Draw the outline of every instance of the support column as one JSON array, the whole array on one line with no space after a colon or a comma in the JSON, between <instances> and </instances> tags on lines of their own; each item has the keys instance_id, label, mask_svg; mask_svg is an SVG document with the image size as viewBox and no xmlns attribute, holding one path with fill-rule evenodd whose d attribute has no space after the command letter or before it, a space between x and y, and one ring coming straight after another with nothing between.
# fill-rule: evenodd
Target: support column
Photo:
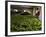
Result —
<instances>
[{"instance_id":1,"label":"support column","mask_svg":"<svg viewBox=\"0 0 46 37\"><path fill-rule=\"evenodd\" d=\"M36 8L33 8L33 16L35 16L36 10Z\"/></svg>"}]
</instances>

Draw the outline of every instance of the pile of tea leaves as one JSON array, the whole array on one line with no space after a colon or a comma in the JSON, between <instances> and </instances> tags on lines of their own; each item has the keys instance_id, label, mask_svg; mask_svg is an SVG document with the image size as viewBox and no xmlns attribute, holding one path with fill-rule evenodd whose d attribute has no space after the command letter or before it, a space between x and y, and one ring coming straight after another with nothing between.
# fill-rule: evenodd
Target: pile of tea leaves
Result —
<instances>
[{"instance_id":1,"label":"pile of tea leaves","mask_svg":"<svg viewBox=\"0 0 46 37\"><path fill-rule=\"evenodd\" d=\"M36 17L34 16L22 15L17 16L19 15L15 16L11 16L11 32L15 32L28 31L37 31L41 30L41 21Z\"/></svg>"}]
</instances>

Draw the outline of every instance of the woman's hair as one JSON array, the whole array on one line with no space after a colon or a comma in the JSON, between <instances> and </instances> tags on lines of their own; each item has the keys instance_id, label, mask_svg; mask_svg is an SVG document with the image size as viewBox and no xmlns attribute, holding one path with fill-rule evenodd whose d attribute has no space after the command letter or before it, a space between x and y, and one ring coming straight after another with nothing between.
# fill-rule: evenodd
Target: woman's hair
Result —
<instances>
[{"instance_id":1,"label":"woman's hair","mask_svg":"<svg viewBox=\"0 0 46 37\"><path fill-rule=\"evenodd\" d=\"M39 10L39 8L36 9Z\"/></svg>"}]
</instances>

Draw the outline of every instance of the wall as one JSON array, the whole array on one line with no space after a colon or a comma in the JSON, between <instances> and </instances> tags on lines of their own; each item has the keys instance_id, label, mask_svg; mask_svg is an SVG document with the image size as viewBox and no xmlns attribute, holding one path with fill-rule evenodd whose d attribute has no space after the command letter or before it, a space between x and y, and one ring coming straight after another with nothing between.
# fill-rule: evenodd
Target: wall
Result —
<instances>
[{"instance_id":1,"label":"wall","mask_svg":"<svg viewBox=\"0 0 46 37\"><path fill-rule=\"evenodd\" d=\"M5 0L0 0L0 37L5 37ZM8 36L8 37L46 37L46 34L43 35L28 35L28 36ZM29 1L29 2L45 2L46 3L46 1L45 0L16 0L16 1ZM45 19L46 22L46 19ZM45 29L46 32L46 29ZM45 8L46 9L46 7ZM46 15L46 13L45 14ZM46 16L45 17L46 18ZM46 5L45 5L46 6ZM46 24L46 23L45 24ZM46 25L45 25L46 26ZM46 28L46 27L45 28Z\"/></svg>"}]
</instances>

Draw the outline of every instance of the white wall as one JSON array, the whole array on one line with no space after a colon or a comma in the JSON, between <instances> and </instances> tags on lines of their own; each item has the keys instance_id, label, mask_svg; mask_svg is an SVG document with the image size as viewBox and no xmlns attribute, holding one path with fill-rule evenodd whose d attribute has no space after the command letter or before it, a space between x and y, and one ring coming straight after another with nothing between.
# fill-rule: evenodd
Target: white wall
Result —
<instances>
[{"instance_id":1,"label":"white wall","mask_svg":"<svg viewBox=\"0 0 46 37\"><path fill-rule=\"evenodd\" d=\"M0 37L5 37L5 0L0 0ZM46 37L46 33L45 35L34 35L22 36L16 36L17 37ZM16 0L19 1L24 1L35 2L45 2L45 0ZM46 16L44 17L46 18ZM46 19L44 20L46 21ZM46 9L46 8L45 7L45 9ZM46 14L46 13L45 12L45 14ZM46 23L45 22L45 24L46 24ZM10 37L10 36L9 35L9 37ZM13 36L12 35L12 37L13 37ZM15 36L14 36L14 37L15 37Z\"/></svg>"}]
</instances>

